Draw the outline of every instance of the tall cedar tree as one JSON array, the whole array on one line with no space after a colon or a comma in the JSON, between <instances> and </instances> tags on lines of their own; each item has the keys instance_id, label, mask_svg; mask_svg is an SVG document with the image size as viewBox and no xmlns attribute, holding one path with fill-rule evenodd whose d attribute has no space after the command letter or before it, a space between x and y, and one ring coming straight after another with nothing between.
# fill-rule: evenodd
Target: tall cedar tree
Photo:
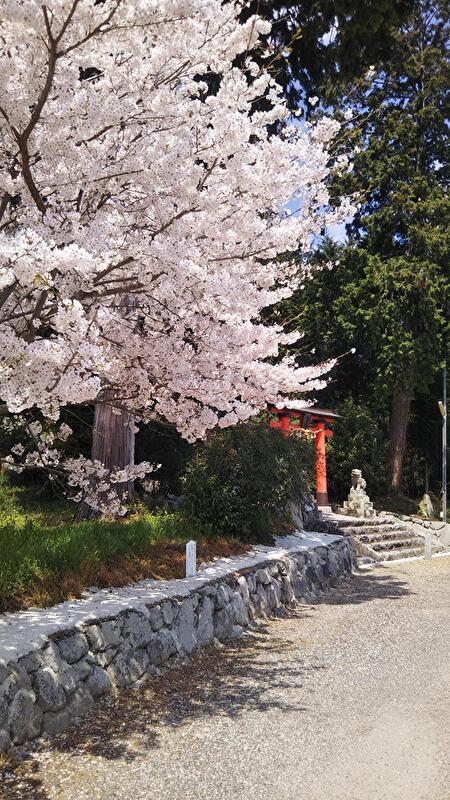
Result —
<instances>
[{"instance_id":1,"label":"tall cedar tree","mask_svg":"<svg viewBox=\"0 0 450 800\"><path fill-rule=\"evenodd\" d=\"M337 98L344 88L370 66L388 57L395 40L395 33L412 8L414 0L310 0L252 0L240 15L244 21L255 13L272 22L272 29L265 38L269 53L260 57L260 63L270 70L275 79L283 88L291 107L295 109L304 102L309 108L308 96L319 94L328 103Z\"/></svg>"},{"instance_id":2,"label":"tall cedar tree","mask_svg":"<svg viewBox=\"0 0 450 800\"><path fill-rule=\"evenodd\" d=\"M354 169L344 179L334 180L335 195L359 192L360 206L348 230L350 243L343 248L326 241L319 256L323 261L340 262L330 273L326 269L286 304L285 311L305 330L307 341L320 342L316 352L318 358L341 353L354 345L358 353L340 368L340 385L335 397L350 392L364 396L367 386L375 387L376 404L390 408L390 469L392 490L397 493L401 487L408 421L412 398L427 391L443 361L449 316L449 236L448 161L445 149L448 136L448 101L449 67L447 50L449 19L444 2L417 1L403 28L395 36L390 58L375 75L357 80L340 103L338 115L342 119L348 108L354 115L347 123L346 136L339 136L335 146L352 157Z\"/></svg>"}]
</instances>

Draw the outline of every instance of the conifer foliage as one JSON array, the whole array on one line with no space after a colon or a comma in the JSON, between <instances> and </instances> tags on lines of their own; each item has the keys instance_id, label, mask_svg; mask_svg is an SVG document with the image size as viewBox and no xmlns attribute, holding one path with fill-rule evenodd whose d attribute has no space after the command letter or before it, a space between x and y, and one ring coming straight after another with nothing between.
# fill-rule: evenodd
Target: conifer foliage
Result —
<instances>
[{"instance_id":1,"label":"conifer foliage","mask_svg":"<svg viewBox=\"0 0 450 800\"><path fill-rule=\"evenodd\" d=\"M336 114L344 125L335 141L336 155L350 156L353 168L345 177L333 180L334 196L358 192L360 205L349 228L349 243L344 247L325 242L316 260L335 265L332 271L323 270L288 307L290 315L298 308L297 326L304 326L307 338L316 344L318 359L356 347L356 355L342 362L333 391L335 401L349 393L366 401L381 418L390 416L390 465L392 490L400 490L410 407L415 397L428 391L445 356L449 319L450 204L448 197L448 110L449 63L448 59L449 21L447 5L436 0L417 0L404 25L396 32L390 57L359 78L341 98Z\"/></svg>"}]
</instances>

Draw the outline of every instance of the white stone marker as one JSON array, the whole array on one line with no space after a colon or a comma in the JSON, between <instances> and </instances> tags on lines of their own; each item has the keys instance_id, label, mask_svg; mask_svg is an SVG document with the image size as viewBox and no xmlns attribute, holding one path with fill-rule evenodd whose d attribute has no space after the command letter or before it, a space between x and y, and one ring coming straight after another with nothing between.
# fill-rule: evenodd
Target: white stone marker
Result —
<instances>
[{"instance_id":1,"label":"white stone marker","mask_svg":"<svg viewBox=\"0 0 450 800\"><path fill-rule=\"evenodd\" d=\"M186 578L195 576L196 572L196 540L191 540L186 543Z\"/></svg>"},{"instance_id":2,"label":"white stone marker","mask_svg":"<svg viewBox=\"0 0 450 800\"><path fill-rule=\"evenodd\" d=\"M425 538L424 547L424 558L427 559L431 559L432 557L432 534L426 531L425 535L424 540Z\"/></svg>"}]
</instances>

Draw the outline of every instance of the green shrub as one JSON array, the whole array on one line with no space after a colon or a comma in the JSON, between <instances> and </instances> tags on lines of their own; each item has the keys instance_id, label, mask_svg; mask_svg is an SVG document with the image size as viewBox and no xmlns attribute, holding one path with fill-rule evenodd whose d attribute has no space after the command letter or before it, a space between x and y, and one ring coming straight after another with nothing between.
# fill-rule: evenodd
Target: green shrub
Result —
<instances>
[{"instance_id":1,"label":"green shrub","mask_svg":"<svg viewBox=\"0 0 450 800\"><path fill-rule=\"evenodd\" d=\"M140 430L136 437L136 462L147 461L161 465L153 477L160 485L160 492L163 496L168 493L181 494L180 480L188 460L192 457L193 445L189 443L170 425L154 421L149 423L140 425Z\"/></svg>"},{"instance_id":2,"label":"green shrub","mask_svg":"<svg viewBox=\"0 0 450 800\"><path fill-rule=\"evenodd\" d=\"M297 500L301 492L307 489L313 472L314 454L312 443L296 437L285 438L278 430L270 429L265 422L264 425L251 423L234 427L214 434L208 444L198 447L193 459L188 465L183 478L183 491L186 510L201 523L209 525L215 534L235 535L242 539L264 539L273 529L277 511L285 507L288 502Z\"/></svg>"}]
</instances>

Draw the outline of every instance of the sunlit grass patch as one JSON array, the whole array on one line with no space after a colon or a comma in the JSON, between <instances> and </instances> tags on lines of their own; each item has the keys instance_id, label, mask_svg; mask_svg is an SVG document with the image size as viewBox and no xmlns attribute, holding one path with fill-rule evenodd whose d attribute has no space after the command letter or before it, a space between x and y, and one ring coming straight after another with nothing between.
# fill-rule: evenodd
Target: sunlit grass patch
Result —
<instances>
[{"instance_id":1,"label":"sunlit grass patch","mask_svg":"<svg viewBox=\"0 0 450 800\"><path fill-rule=\"evenodd\" d=\"M34 606L45 606L70 598L79 597L88 586L119 586L145 578L169 579L184 576L184 545L189 538L196 538L199 560L209 560L214 557L245 551L246 547L234 538L214 538L214 531L202 530L180 512L168 513L164 512L154 513L139 505L134 514L122 520L99 519L77 522L73 521L73 508L63 503L41 502L30 497L30 493L11 487L4 478L0 483L0 611Z\"/></svg>"}]
</instances>

